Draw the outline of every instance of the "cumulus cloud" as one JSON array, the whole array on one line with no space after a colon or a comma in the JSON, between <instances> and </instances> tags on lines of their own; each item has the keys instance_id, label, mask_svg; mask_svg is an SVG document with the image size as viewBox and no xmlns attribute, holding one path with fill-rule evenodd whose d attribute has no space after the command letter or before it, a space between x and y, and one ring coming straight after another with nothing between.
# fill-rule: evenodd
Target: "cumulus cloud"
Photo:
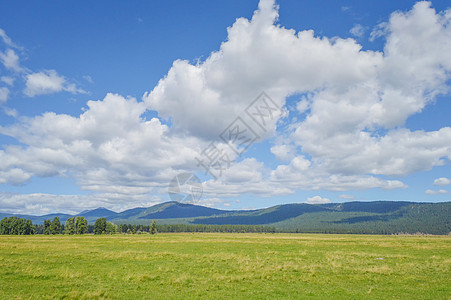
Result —
<instances>
[{"instance_id":1,"label":"cumulus cloud","mask_svg":"<svg viewBox=\"0 0 451 300\"><path fill-rule=\"evenodd\" d=\"M278 104L283 104L286 96L296 93L312 92L308 103L300 101L297 107L304 112L310 109L304 121L293 125L292 142L312 158L300 168L294 168L300 160L288 145L276 145L270 149L281 160L293 159L292 164L279 166L273 173L273 179L287 181L295 177L299 187L314 182L318 175L325 181L310 186L314 188L328 187L343 188L351 186L397 188L406 186L398 180L385 180L366 174L397 176L403 176L445 164L450 159L451 129L446 127L434 132L411 131L402 127L408 117L419 112L439 94L446 92L446 81L449 77L451 47L449 29L449 14L437 14L426 1L416 4L410 12L395 12L386 24L379 26L388 41L383 53L364 50L352 39L318 37L310 30L297 32L274 24L278 16L277 8L272 1L261 1L251 20L240 18L228 31L228 40L215 52L203 62L191 64L187 61L176 61L168 73L151 92L145 94L144 99L148 106L159 111L165 117L171 117L175 128L200 137L212 138L239 113L259 90L266 90ZM300 171L308 180L298 181ZM379 134L381 129L387 130L387 134Z\"/></svg>"},{"instance_id":2,"label":"cumulus cloud","mask_svg":"<svg viewBox=\"0 0 451 300\"><path fill-rule=\"evenodd\" d=\"M277 195L283 195L295 193L293 190L275 182L270 181L265 174L269 171L265 169L264 162L260 162L254 158L248 158L233 164L223 172L222 176L216 180L208 180L203 183L204 189L204 194L208 197L237 197L246 193L249 193L263 197L269 197Z\"/></svg>"},{"instance_id":3,"label":"cumulus cloud","mask_svg":"<svg viewBox=\"0 0 451 300\"><path fill-rule=\"evenodd\" d=\"M283 161L289 161L295 157L296 150L294 146L295 145L285 144L277 144L270 148L270 150L275 156L278 160Z\"/></svg>"},{"instance_id":4,"label":"cumulus cloud","mask_svg":"<svg viewBox=\"0 0 451 300\"><path fill-rule=\"evenodd\" d=\"M449 78L451 45L450 14L436 14L428 2L419 2L408 13L396 12L384 26L387 43L384 50L384 56L374 53L367 57L367 63L349 62L348 66L360 67L359 76L354 77L352 82L344 83L337 79L332 81L324 88L314 93L309 102L310 111L305 120L294 125L295 129L291 137L293 142L312 157L310 171L313 176L315 173L334 174L343 187L343 176L359 176L359 182L366 181L368 187L374 184L389 188L406 186L398 181L386 181L366 174L396 176L404 176L415 172L428 170L448 163L451 156L451 128L447 127L432 132L412 131L402 127L409 116L418 113L438 95L447 91L446 83ZM300 178L286 166L281 165L274 172L275 177L287 180L294 177L298 183ZM357 54L347 51L350 57ZM323 181L318 187L326 186ZM360 54L369 52L358 50Z\"/></svg>"},{"instance_id":5,"label":"cumulus cloud","mask_svg":"<svg viewBox=\"0 0 451 300\"><path fill-rule=\"evenodd\" d=\"M426 194L431 195L447 194L450 193L446 190L442 189L438 190L433 190L429 189L425 191Z\"/></svg>"},{"instance_id":6,"label":"cumulus cloud","mask_svg":"<svg viewBox=\"0 0 451 300\"><path fill-rule=\"evenodd\" d=\"M276 169L271 172L270 178L271 182L276 182L290 190L302 189L305 190L319 190L324 189L334 191L359 190L375 188L380 188L388 190L408 187L402 181L396 180L388 180L369 175L354 175L332 174L318 168L307 170L303 172L298 172L294 170L288 165L279 165Z\"/></svg>"},{"instance_id":7,"label":"cumulus cloud","mask_svg":"<svg viewBox=\"0 0 451 300\"><path fill-rule=\"evenodd\" d=\"M366 73L371 73L374 65L374 60L382 59L379 53L359 51L360 47L353 39L331 39L314 37L314 32L310 30L298 32L274 25L278 17L278 11L273 1L261 1L251 20L240 18L228 30L228 40L221 45L219 51L213 53L203 62L191 64L187 61L176 60L167 74L151 92L145 94L143 98L149 107L156 110L165 118L171 117L175 128L181 131L211 139L216 137L235 117L241 113L258 94L265 90L280 107L284 104L285 98L289 94L317 89L330 82L340 81L344 84L350 84Z\"/></svg>"},{"instance_id":8,"label":"cumulus cloud","mask_svg":"<svg viewBox=\"0 0 451 300\"><path fill-rule=\"evenodd\" d=\"M78 117L61 114L48 113L32 118L22 118L20 123L6 128L0 127L0 133L14 137L28 147L6 146L4 150L0 150L0 182L11 182L11 171L21 170L29 176L16 176L13 183L19 183L27 181L30 175L39 176L71 176L77 179L79 186L84 190L113 195L123 195L123 199L131 195L150 195L156 187L164 187L181 170L191 170L196 168L195 156L199 153L202 145L194 138L176 136L168 134L168 127L155 118L147 120L140 117L145 111L145 104L133 98L128 99L114 94L108 94L102 101L88 101L86 111ZM119 197L111 197L112 201Z\"/></svg>"},{"instance_id":9,"label":"cumulus cloud","mask_svg":"<svg viewBox=\"0 0 451 300\"><path fill-rule=\"evenodd\" d=\"M27 181L31 178L32 174L19 168L13 167L6 170L0 170L0 183L8 183L14 185L21 184Z\"/></svg>"},{"instance_id":10,"label":"cumulus cloud","mask_svg":"<svg viewBox=\"0 0 451 300\"><path fill-rule=\"evenodd\" d=\"M449 179L445 177L443 177L435 179L433 184L439 186L445 186L451 184L451 179Z\"/></svg>"},{"instance_id":11,"label":"cumulus cloud","mask_svg":"<svg viewBox=\"0 0 451 300\"><path fill-rule=\"evenodd\" d=\"M311 204L322 204L331 203L331 201L327 198L322 197L317 195L318 196L311 197L306 199L308 200L304 203Z\"/></svg>"},{"instance_id":12,"label":"cumulus cloud","mask_svg":"<svg viewBox=\"0 0 451 300\"><path fill-rule=\"evenodd\" d=\"M37 73L33 73L26 75L26 87L24 91L24 94L30 97L33 97L37 95L49 94L64 91L66 91L74 94L79 93L86 93L81 89L77 88L75 84L69 83L64 77L59 75L55 70L47 70Z\"/></svg>"}]
</instances>

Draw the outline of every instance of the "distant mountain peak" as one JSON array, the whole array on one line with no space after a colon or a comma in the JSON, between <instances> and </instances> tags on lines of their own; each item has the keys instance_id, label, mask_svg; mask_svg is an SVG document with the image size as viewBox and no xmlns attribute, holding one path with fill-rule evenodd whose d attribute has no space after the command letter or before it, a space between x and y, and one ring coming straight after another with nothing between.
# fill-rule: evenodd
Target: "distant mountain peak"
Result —
<instances>
[{"instance_id":1,"label":"distant mountain peak","mask_svg":"<svg viewBox=\"0 0 451 300\"><path fill-rule=\"evenodd\" d=\"M89 217L109 217L117 215L117 213L113 211L103 207L99 207L91 210L86 210L76 215L82 216Z\"/></svg>"},{"instance_id":2,"label":"distant mountain peak","mask_svg":"<svg viewBox=\"0 0 451 300\"><path fill-rule=\"evenodd\" d=\"M92 210L95 211L104 210L109 211L113 211L111 210L110 210L104 207L99 207L95 209Z\"/></svg>"}]
</instances>

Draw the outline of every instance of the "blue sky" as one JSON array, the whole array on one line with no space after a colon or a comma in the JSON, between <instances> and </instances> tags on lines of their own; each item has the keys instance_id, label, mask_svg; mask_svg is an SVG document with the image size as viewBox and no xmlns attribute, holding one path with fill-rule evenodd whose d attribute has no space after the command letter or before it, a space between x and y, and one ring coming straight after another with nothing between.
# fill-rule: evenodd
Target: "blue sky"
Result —
<instances>
[{"instance_id":1,"label":"blue sky","mask_svg":"<svg viewBox=\"0 0 451 300\"><path fill-rule=\"evenodd\" d=\"M0 1L0 211L36 214L55 212L76 212L101 206L118 211L168 201L167 186L175 175L185 172L195 173L202 181L203 195L198 204L230 209L265 207L282 203L302 202L317 203L369 200L450 201L451 167L451 96L449 92L451 68L451 12L447 1L418 2L410 1L279 1L266 1L138 1L134 2L86 1L44 2ZM220 135L235 124L238 116L259 138L238 156L234 151L242 140L223 140ZM262 91L278 109L261 128L245 110L255 99L260 106ZM212 144L228 157L230 164L222 164L223 171L217 176L207 173L199 162Z\"/></svg>"}]
</instances>

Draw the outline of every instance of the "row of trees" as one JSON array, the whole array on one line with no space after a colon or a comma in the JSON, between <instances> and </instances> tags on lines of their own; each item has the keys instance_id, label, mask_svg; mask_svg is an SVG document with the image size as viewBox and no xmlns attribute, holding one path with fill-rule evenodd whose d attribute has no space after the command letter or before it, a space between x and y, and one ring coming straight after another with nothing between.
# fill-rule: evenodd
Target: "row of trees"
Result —
<instances>
[{"instance_id":1,"label":"row of trees","mask_svg":"<svg viewBox=\"0 0 451 300\"><path fill-rule=\"evenodd\" d=\"M29 235L34 234L35 230L35 228L33 225L31 220L20 218L14 217L10 217L8 218L6 217L0 221L0 235Z\"/></svg>"},{"instance_id":2,"label":"row of trees","mask_svg":"<svg viewBox=\"0 0 451 300\"><path fill-rule=\"evenodd\" d=\"M150 225L122 224L118 225L119 233L126 233L130 234L141 233L149 233L153 234L157 232L165 233L172 232L219 232L242 233L273 233L277 230L273 227L258 225L226 225L194 224L170 224L158 225L155 221Z\"/></svg>"},{"instance_id":3,"label":"row of trees","mask_svg":"<svg viewBox=\"0 0 451 300\"><path fill-rule=\"evenodd\" d=\"M273 227L260 225L221 225L199 224L194 225L190 224L167 224L165 225L158 225L157 228L158 232L214 232L237 233L275 233L277 228Z\"/></svg>"},{"instance_id":4,"label":"row of trees","mask_svg":"<svg viewBox=\"0 0 451 300\"><path fill-rule=\"evenodd\" d=\"M78 217L72 217L66 220L64 231L65 234L73 235L74 234L83 234L88 233L88 223L86 219L85 218L81 216L76 216Z\"/></svg>"},{"instance_id":5,"label":"row of trees","mask_svg":"<svg viewBox=\"0 0 451 300\"><path fill-rule=\"evenodd\" d=\"M100 218L96 220L94 227L94 234L113 234L118 232L118 226L110 222L107 222L106 218Z\"/></svg>"},{"instance_id":6,"label":"row of trees","mask_svg":"<svg viewBox=\"0 0 451 300\"><path fill-rule=\"evenodd\" d=\"M44 223L40 225L33 225L31 220L14 217L5 218L0 221L0 235L22 235L39 234L52 235L61 234L61 233L70 235L91 233L98 234L130 233L137 233L136 225L120 225L118 226L106 220L106 218L101 218L97 219L94 225L88 225L88 221L82 216L75 216L67 219L64 226L57 216L52 220L44 220ZM154 221L151 226L147 226L147 231L153 234L156 233L156 222Z\"/></svg>"},{"instance_id":7,"label":"row of trees","mask_svg":"<svg viewBox=\"0 0 451 300\"><path fill-rule=\"evenodd\" d=\"M105 218L101 218L97 219L94 225L89 225L86 219L80 215L76 217L72 217L66 220L65 225L62 225L58 217L56 217L52 220L45 220L43 225L39 225L33 226L32 221L15 217L5 218L0 221L0 234L15 234L20 235L37 233L38 234L54 235L63 233L70 235L91 233L98 234L104 234L127 233L127 234L146 233L154 234L158 232L224 232L247 233L255 232L260 233L273 233L277 230L273 227L258 225L230 225L174 224L159 225L154 221L149 225L124 224L116 225L110 222Z\"/></svg>"},{"instance_id":8,"label":"row of trees","mask_svg":"<svg viewBox=\"0 0 451 300\"><path fill-rule=\"evenodd\" d=\"M158 232L159 232L158 227L156 221L153 221L151 225L146 225L126 224L122 224L118 225L118 232L121 233L134 234L147 233L154 234Z\"/></svg>"},{"instance_id":9,"label":"row of trees","mask_svg":"<svg viewBox=\"0 0 451 300\"><path fill-rule=\"evenodd\" d=\"M60 234L62 232L62 228L61 223L58 217L54 217L53 221L48 220L44 220L44 234L48 235L52 234L52 235L56 234Z\"/></svg>"},{"instance_id":10,"label":"row of trees","mask_svg":"<svg viewBox=\"0 0 451 300\"><path fill-rule=\"evenodd\" d=\"M87 220L81 216L73 217L66 220L65 225L62 224L58 217L56 217L52 220L44 220L44 224L39 224L34 226L36 235L37 234L54 235L64 233L62 234L67 234L71 235L76 234L83 234L91 232L90 228L94 226L89 225Z\"/></svg>"}]
</instances>

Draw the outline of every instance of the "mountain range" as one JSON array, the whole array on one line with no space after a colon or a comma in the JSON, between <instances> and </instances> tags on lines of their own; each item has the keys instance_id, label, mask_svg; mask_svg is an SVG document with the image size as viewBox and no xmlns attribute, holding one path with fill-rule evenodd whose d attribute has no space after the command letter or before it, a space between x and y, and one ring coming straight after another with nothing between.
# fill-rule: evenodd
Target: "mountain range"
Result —
<instances>
[{"instance_id":1,"label":"mountain range","mask_svg":"<svg viewBox=\"0 0 451 300\"><path fill-rule=\"evenodd\" d=\"M32 220L34 223L41 224L47 219L58 217L63 224L69 218L75 216L84 216L91 225L99 218L104 217L109 221L118 224L137 224L146 225L155 220L160 224L205 224L228 225L261 225L274 226L278 231L293 232L357 233L369 233L382 234L405 233L447 234L451 233L451 202L435 203L424 203L400 201L383 201L361 202L355 201L342 203L316 204L298 203L279 205L263 209L247 210L223 210L185 203L173 202L168 202L148 207L139 207L120 212L116 212L103 208L84 211L74 215L64 214L50 214L41 216L25 215L17 215L0 213L0 218L15 216Z\"/></svg>"}]
</instances>

